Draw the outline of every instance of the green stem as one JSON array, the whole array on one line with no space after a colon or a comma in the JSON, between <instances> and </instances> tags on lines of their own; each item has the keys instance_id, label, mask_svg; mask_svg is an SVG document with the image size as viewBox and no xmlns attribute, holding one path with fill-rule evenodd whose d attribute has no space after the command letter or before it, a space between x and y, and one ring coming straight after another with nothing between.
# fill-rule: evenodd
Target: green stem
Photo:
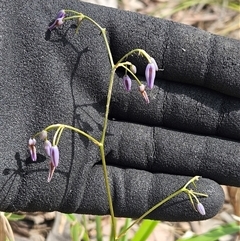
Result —
<instances>
[{"instance_id":1,"label":"green stem","mask_svg":"<svg viewBox=\"0 0 240 241\"><path fill-rule=\"evenodd\" d=\"M162 205L175 197L181 193L184 192L188 194L188 196L191 195L195 196L192 193L192 191L187 189L188 185L190 185L192 182L195 186L194 180L195 181L199 179L199 176L194 176L196 177L191 178L182 188L176 191L164 199L160 202L155 205L146 212L132 223L126 230L119 234L120 235L116 238L118 239L124 235L131 227L138 223L148 215L156 209ZM197 194L203 196L208 197L206 196L208 195L199 193ZM193 203L192 198L190 198L191 202L192 203Z\"/></svg>"},{"instance_id":2,"label":"green stem","mask_svg":"<svg viewBox=\"0 0 240 241\"><path fill-rule=\"evenodd\" d=\"M106 133L108 120L109 110L111 100L113 84L114 80L115 69L114 67L111 71L110 80L108 90L107 97L106 110L104 120L103 126L103 130L100 143L102 143L102 145L103 145L105 141L105 137Z\"/></svg>"},{"instance_id":3,"label":"green stem","mask_svg":"<svg viewBox=\"0 0 240 241\"><path fill-rule=\"evenodd\" d=\"M114 63L110 48L107 38L106 33L106 29L101 27L98 23L91 18L81 13L71 10L65 10L65 12L69 12L74 14L78 14L74 16L70 16L63 19L65 20L68 20L78 18L82 18L83 21L85 19L89 21L99 28L102 34L107 50L110 62L112 68L114 67Z\"/></svg>"},{"instance_id":4,"label":"green stem","mask_svg":"<svg viewBox=\"0 0 240 241\"><path fill-rule=\"evenodd\" d=\"M116 222L115 218L113 205L112 200L111 192L108 177L107 167L106 165L105 154L104 147L103 145L98 148L100 148L100 152L102 161L103 172L104 174L104 178L107 194L109 205L110 212L112 223L112 230L114 238L115 241L116 233Z\"/></svg>"},{"instance_id":5,"label":"green stem","mask_svg":"<svg viewBox=\"0 0 240 241\"><path fill-rule=\"evenodd\" d=\"M54 124L52 125L51 125L46 128L45 127L45 131L49 131L56 128L62 127L68 129L69 129L78 133L86 137L95 144L99 146L102 145L101 143L90 135L83 131L79 129L69 125L61 124Z\"/></svg>"},{"instance_id":6,"label":"green stem","mask_svg":"<svg viewBox=\"0 0 240 241\"><path fill-rule=\"evenodd\" d=\"M100 29L101 32L106 46L110 62L112 70L111 69L110 81L108 89L107 99L105 116L104 118L103 129L101 137L101 140L99 144L100 152L101 156L104 175L105 183L107 194L112 222L112 229L115 240L116 234L116 223L115 219L113 206L112 201L111 192L108 178L108 174L107 169L105 157L104 145L106 133L108 120L109 109L111 98L113 85L115 69L113 59L108 41L106 35L106 29L101 27L100 25L91 18L80 13L76 13L75 11L67 10L65 11L71 12L75 14L79 14L79 16L74 16L66 18L65 19L77 18L81 17L83 19L81 20L86 19L88 20Z\"/></svg>"},{"instance_id":7,"label":"green stem","mask_svg":"<svg viewBox=\"0 0 240 241\"><path fill-rule=\"evenodd\" d=\"M132 55L132 54L137 52L142 55L146 57L149 63L150 61L151 63L151 58L147 52L145 50L141 49L134 49L124 55L116 64L117 67L118 65L119 64L125 59L129 56Z\"/></svg>"},{"instance_id":8,"label":"green stem","mask_svg":"<svg viewBox=\"0 0 240 241\"><path fill-rule=\"evenodd\" d=\"M183 192L182 188L177 191L173 193L163 200L157 204L155 205L142 215L131 224L126 230L119 234L120 235L116 238L118 239L122 237L126 232L136 224L140 222L143 219L149 214L162 205L171 199L178 195L182 192Z\"/></svg>"},{"instance_id":9,"label":"green stem","mask_svg":"<svg viewBox=\"0 0 240 241\"><path fill-rule=\"evenodd\" d=\"M128 70L126 71L130 72L131 76L132 75L139 85L139 86L142 85L142 84L138 77L127 67L126 66L124 63L120 63L119 65L118 63L118 67L122 67L126 69L124 70Z\"/></svg>"}]
</instances>

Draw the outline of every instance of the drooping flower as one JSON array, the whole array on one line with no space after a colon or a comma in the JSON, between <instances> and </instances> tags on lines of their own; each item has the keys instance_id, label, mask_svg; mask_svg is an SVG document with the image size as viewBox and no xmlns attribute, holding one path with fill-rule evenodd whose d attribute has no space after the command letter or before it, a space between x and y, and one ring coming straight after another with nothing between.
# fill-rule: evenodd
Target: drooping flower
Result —
<instances>
[{"instance_id":1,"label":"drooping flower","mask_svg":"<svg viewBox=\"0 0 240 241\"><path fill-rule=\"evenodd\" d=\"M126 73L123 77L123 83L127 91L130 91L131 89L132 80L130 78Z\"/></svg>"},{"instance_id":2,"label":"drooping flower","mask_svg":"<svg viewBox=\"0 0 240 241\"><path fill-rule=\"evenodd\" d=\"M58 146L55 145L51 147L50 151L50 155L51 161L54 167L57 167L59 163L59 151Z\"/></svg>"},{"instance_id":3,"label":"drooping flower","mask_svg":"<svg viewBox=\"0 0 240 241\"><path fill-rule=\"evenodd\" d=\"M146 91L145 90L146 86L142 84L142 85L139 86L139 90L142 95L147 103L149 103L149 99Z\"/></svg>"},{"instance_id":4,"label":"drooping flower","mask_svg":"<svg viewBox=\"0 0 240 241\"><path fill-rule=\"evenodd\" d=\"M148 63L145 70L145 75L148 88L152 89L153 88L156 74L156 68L153 62L149 63Z\"/></svg>"},{"instance_id":5,"label":"drooping flower","mask_svg":"<svg viewBox=\"0 0 240 241\"><path fill-rule=\"evenodd\" d=\"M56 18L52 25L47 28L51 31L55 28L61 26L63 24L63 20L66 15L65 11L64 10L60 10L58 13Z\"/></svg>"},{"instance_id":6,"label":"drooping flower","mask_svg":"<svg viewBox=\"0 0 240 241\"><path fill-rule=\"evenodd\" d=\"M55 170L59 163L59 151L58 146L55 145L50 148L50 157L51 159L49 165L49 171L48 180L46 181L50 182L53 176Z\"/></svg>"},{"instance_id":7,"label":"drooping flower","mask_svg":"<svg viewBox=\"0 0 240 241\"><path fill-rule=\"evenodd\" d=\"M28 144L29 149L32 161L36 161L37 159L37 154L35 144L36 146L36 142L35 138L30 138Z\"/></svg>"},{"instance_id":8,"label":"drooping flower","mask_svg":"<svg viewBox=\"0 0 240 241\"><path fill-rule=\"evenodd\" d=\"M198 212L202 215L205 215L206 213L205 209L202 203L198 202L200 203L197 203L196 207Z\"/></svg>"}]
</instances>

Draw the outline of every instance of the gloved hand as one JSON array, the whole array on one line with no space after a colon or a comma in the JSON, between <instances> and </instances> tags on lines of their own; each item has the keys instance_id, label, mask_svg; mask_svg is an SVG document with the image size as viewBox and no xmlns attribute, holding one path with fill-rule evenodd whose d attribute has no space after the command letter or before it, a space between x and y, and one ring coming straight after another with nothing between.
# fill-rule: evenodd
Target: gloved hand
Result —
<instances>
[{"instance_id":1,"label":"gloved hand","mask_svg":"<svg viewBox=\"0 0 240 241\"><path fill-rule=\"evenodd\" d=\"M52 123L63 123L75 126L84 130L99 139L102 128L110 70L109 60L100 31L89 22L83 21L78 34L75 34L76 21L68 21L62 26L50 32L47 28L60 9L73 9L90 16L107 29L108 37L114 61L118 61L125 53L135 48L145 49L156 61L158 65L164 71L158 71L154 88L148 94L151 103L146 104L134 83L131 92L126 92L122 84L123 70L118 68L115 78L105 148L114 208L116 216L131 217L138 217L154 205L181 187L193 176L199 175L204 177L197 182L197 191L208 194L208 198L199 198L207 211L205 217L194 211L187 195L181 194L150 214L147 218L175 221L207 219L215 215L221 208L224 198L223 192L219 184L240 186L239 157L240 121L240 42L208 33L192 27L164 20L75 1L21 1L2 1L1 22L1 40L0 123L1 135L0 154L0 211L53 211L84 213L100 215L109 214L109 209L98 147L82 136L65 130L59 144L60 162L50 183L47 182L49 160L39 142L37 159L34 163L30 158L27 144L30 137ZM143 82L146 60L134 54L129 60L137 66L139 77Z\"/></svg>"}]
</instances>

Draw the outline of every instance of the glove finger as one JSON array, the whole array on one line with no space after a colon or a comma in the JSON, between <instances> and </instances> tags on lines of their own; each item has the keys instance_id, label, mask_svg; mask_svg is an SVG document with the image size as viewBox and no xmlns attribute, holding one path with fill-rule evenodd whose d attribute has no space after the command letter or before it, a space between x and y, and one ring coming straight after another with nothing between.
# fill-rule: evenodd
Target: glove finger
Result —
<instances>
[{"instance_id":1,"label":"glove finger","mask_svg":"<svg viewBox=\"0 0 240 241\"><path fill-rule=\"evenodd\" d=\"M114 208L116 216L137 218L153 206L186 184L190 179L190 177L156 173L155 174L145 171L128 168L124 169L118 167L108 166L109 178ZM159 220L178 221L184 221L208 219L216 215L221 208L224 201L224 196L222 188L212 180L200 178L196 183L197 187L196 191L208 194L208 198L199 198L200 202L204 205L207 214L203 216L194 210L191 203L188 198L187 194L181 194L166 203L148 215L147 218ZM93 168L89 177L83 197L76 212L83 213L92 213L102 215L109 214L109 208L105 189L102 168L100 164L93 167ZM194 189L194 185L190 185L189 187Z\"/></svg>"},{"instance_id":2,"label":"glove finger","mask_svg":"<svg viewBox=\"0 0 240 241\"><path fill-rule=\"evenodd\" d=\"M125 167L129 167L147 170L151 172L157 172L191 176L198 175L212 179L221 184L237 186L240 186L240 174L238 168L240 164L239 157L239 143L232 141L211 137L175 131L158 127L152 127L127 123L112 121L108 130L108 136L106 142L106 158L108 163Z\"/></svg>"},{"instance_id":3,"label":"glove finger","mask_svg":"<svg viewBox=\"0 0 240 241\"><path fill-rule=\"evenodd\" d=\"M162 126L188 132L190 132L207 135L215 135L217 136L240 140L240 111L240 100L236 98L231 97L200 87L176 83L172 82L172 83L161 80L161 83L158 83L151 92L148 92L150 104L146 104L143 98L137 89L133 89L131 93L127 93L121 88L116 88L112 100L110 107L110 118L117 120L126 121L145 124L153 126Z\"/></svg>"}]
</instances>

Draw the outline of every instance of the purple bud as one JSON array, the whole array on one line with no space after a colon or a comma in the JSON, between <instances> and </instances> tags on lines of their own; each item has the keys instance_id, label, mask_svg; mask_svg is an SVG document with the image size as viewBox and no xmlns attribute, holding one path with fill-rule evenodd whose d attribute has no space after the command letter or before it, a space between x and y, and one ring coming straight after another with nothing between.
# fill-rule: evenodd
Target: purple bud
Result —
<instances>
[{"instance_id":1,"label":"purple bud","mask_svg":"<svg viewBox=\"0 0 240 241\"><path fill-rule=\"evenodd\" d=\"M28 144L29 149L32 161L36 161L37 159L37 154L35 144L36 144L36 140L34 138L30 138Z\"/></svg>"},{"instance_id":2,"label":"purple bud","mask_svg":"<svg viewBox=\"0 0 240 241\"><path fill-rule=\"evenodd\" d=\"M155 63L148 63L148 65L146 67L145 71L145 75L147 83L147 86L151 89L153 88L154 84L154 82L156 74L156 68L154 64Z\"/></svg>"},{"instance_id":3,"label":"purple bud","mask_svg":"<svg viewBox=\"0 0 240 241\"><path fill-rule=\"evenodd\" d=\"M145 90L145 84L144 86L143 84L139 86L139 90L142 95L147 103L149 103L149 99L146 91Z\"/></svg>"},{"instance_id":4,"label":"purple bud","mask_svg":"<svg viewBox=\"0 0 240 241\"><path fill-rule=\"evenodd\" d=\"M48 156L51 156L51 149L52 145L50 141L49 140L45 140L44 144L44 148Z\"/></svg>"},{"instance_id":5,"label":"purple bud","mask_svg":"<svg viewBox=\"0 0 240 241\"><path fill-rule=\"evenodd\" d=\"M51 163L52 163L54 167L57 167L59 163L59 151L58 146L54 145L56 146L52 146L50 150Z\"/></svg>"},{"instance_id":6,"label":"purple bud","mask_svg":"<svg viewBox=\"0 0 240 241\"><path fill-rule=\"evenodd\" d=\"M66 15L65 11L64 10L60 10L57 15L56 19L60 18L64 18Z\"/></svg>"},{"instance_id":7,"label":"purple bud","mask_svg":"<svg viewBox=\"0 0 240 241\"><path fill-rule=\"evenodd\" d=\"M63 20L65 16L66 15L64 10L60 10L58 13L56 18L54 22L51 26L48 27L48 28L51 32L54 28L58 27L63 24Z\"/></svg>"},{"instance_id":8,"label":"purple bud","mask_svg":"<svg viewBox=\"0 0 240 241\"><path fill-rule=\"evenodd\" d=\"M131 86L132 82L129 76L125 74L123 77L123 82L125 87L127 91L130 91L131 90Z\"/></svg>"},{"instance_id":9,"label":"purple bud","mask_svg":"<svg viewBox=\"0 0 240 241\"><path fill-rule=\"evenodd\" d=\"M201 215L205 215L206 214L205 209L202 203L198 202L200 203L197 203L196 208L197 206L197 210Z\"/></svg>"}]
</instances>

